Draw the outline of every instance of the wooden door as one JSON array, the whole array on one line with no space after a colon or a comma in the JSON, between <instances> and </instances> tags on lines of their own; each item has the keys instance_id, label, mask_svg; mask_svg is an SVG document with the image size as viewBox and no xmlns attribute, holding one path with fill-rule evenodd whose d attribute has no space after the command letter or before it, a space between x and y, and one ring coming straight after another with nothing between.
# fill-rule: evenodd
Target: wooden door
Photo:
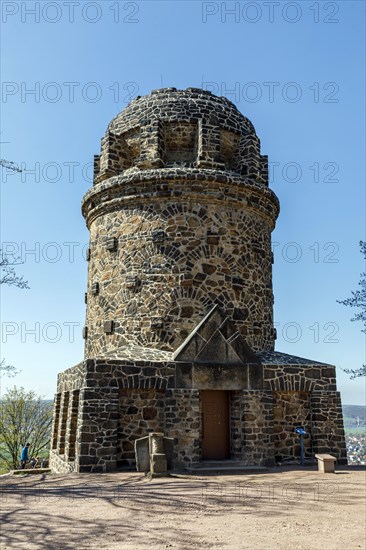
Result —
<instances>
[{"instance_id":1,"label":"wooden door","mask_svg":"<svg viewBox=\"0 0 366 550\"><path fill-rule=\"evenodd\" d=\"M230 458L230 436L229 413L229 392L223 391L206 390L201 392L202 412L202 459L219 460Z\"/></svg>"}]
</instances>

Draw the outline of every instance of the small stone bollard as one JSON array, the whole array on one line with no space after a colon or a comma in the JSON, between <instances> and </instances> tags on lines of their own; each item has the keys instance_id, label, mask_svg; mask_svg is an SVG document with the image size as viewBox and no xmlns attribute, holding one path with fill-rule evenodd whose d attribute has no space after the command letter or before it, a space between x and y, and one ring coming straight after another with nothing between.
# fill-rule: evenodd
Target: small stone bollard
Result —
<instances>
[{"instance_id":1,"label":"small stone bollard","mask_svg":"<svg viewBox=\"0 0 366 550\"><path fill-rule=\"evenodd\" d=\"M150 474L167 474L167 460L164 451L163 440L164 438L163 433L149 433L150 467Z\"/></svg>"},{"instance_id":2,"label":"small stone bollard","mask_svg":"<svg viewBox=\"0 0 366 550\"><path fill-rule=\"evenodd\" d=\"M135 442L135 449L136 465L137 471L143 471L150 474L152 477L168 475L168 471L171 469L172 465L174 439L165 437L163 433L159 432L154 432L145 437L137 439Z\"/></svg>"}]
</instances>

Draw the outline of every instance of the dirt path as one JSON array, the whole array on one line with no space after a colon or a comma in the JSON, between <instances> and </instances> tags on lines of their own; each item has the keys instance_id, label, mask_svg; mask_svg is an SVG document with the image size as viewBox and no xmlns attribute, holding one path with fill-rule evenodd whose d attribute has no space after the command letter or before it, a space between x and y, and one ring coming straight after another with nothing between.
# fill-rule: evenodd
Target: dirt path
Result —
<instances>
[{"instance_id":1,"label":"dirt path","mask_svg":"<svg viewBox=\"0 0 366 550\"><path fill-rule=\"evenodd\" d=\"M47 476L1 477L1 508L2 514L1 549L89 549L151 550L222 549L226 550L249 549L335 550L340 549L356 550L365 548L365 471L340 470L335 474L320 475L314 470L301 470L277 469L265 474L192 478L181 477L149 480L139 473L60 475Z\"/></svg>"}]
</instances>

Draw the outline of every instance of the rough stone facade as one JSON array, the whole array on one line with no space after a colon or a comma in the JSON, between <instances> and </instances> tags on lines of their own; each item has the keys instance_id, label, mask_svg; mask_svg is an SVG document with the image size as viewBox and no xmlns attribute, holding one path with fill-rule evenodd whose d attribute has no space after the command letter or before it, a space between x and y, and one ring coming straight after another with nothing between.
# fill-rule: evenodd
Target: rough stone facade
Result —
<instances>
[{"instance_id":1,"label":"rough stone facade","mask_svg":"<svg viewBox=\"0 0 366 550\"><path fill-rule=\"evenodd\" d=\"M57 471L107 471L134 464L134 441L156 430L175 440L173 467L186 468L203 459L203 440L209 436L203 419L218 417L204 409L202 391L227 392L229 457L249 465L269 464L300 456L295 427L304 426L309 435L305 440L307 457L323 451L334 453L341 462L346 460L342 414L334 367L275 352L274 347L271 234L279 212L279 200L268 187L268 160L260 152L260 143L253 126L229 100L195 88L180 91L173 89L161 89L134 100L110 123L101 145L101 154L94 159L94 187L84 196L82 209L90 234L86 322L83 332L85 340L85 361L59 375L55 407L50 465Z\"/></svg>"}]
</instances>

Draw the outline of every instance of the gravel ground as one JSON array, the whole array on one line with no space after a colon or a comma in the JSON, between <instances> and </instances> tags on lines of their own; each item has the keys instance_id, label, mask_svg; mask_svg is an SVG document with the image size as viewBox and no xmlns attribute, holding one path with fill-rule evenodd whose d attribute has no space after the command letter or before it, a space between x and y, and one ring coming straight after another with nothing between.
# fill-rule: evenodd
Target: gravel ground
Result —
<instances>
[{"instance_id":1,"label":"gravel ground","mask_svg":"<svg viewBox=\"0 0 366 550\"><path fill-rule=\"evenodd\" d=\"M1 477L1 549L86 549L155 550L218 549L231 550L244 549L267 550L271 549L314 550L365 549L365 491L366 471L343 468L334 474L320 474L313 469L299 469L279 468L258 474L208 477L177 476L150 480L138 473L5 476Z\"/></svg>"}]
</instances>

